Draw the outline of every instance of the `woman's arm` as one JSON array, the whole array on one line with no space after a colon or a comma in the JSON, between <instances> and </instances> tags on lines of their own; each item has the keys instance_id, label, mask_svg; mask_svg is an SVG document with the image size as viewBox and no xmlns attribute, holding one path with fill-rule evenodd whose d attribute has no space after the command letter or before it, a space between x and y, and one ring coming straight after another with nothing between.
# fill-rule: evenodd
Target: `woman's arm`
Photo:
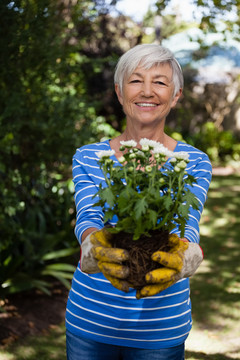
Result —
<instances>
[{"instance_id":1,"label":"woman's arm","mask_svg":"<svg viewBox=\"0 0 240 360\"><path fill-rule=\"evenodd\" d=\"M77 151L73 158L72 167L73 180L75 191L74 197L75 201L76 209L76 217L75 234L80 244L86 237L91 232L96 230L100 230L104 226L103 221L103 213L101 208L93 205L98 201L97 197L93 199L93 197L98 190L98 184L101 173L100 169L95 168L89 164L80 151Z\"/></svg>"}]
</instances>

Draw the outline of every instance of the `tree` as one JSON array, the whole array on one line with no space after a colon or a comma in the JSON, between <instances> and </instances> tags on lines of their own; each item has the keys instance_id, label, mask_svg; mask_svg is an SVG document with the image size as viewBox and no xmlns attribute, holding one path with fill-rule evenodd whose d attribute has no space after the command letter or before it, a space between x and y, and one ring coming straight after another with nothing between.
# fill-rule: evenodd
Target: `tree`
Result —
<instances>
[{"instance_id":1,"label":"tree","mask_svg":"<svg viewBox=\"0 0 240 360\"><path fill-rule=\"evenodd\" d=\"M29 1L23 0L10 1L3 0L0 4L2 23L0 31L1 46L0 67L0 83L2 89L0 103L0 143L1 153L0 158L1 194L0 207L1 211L0 280L3 285L2 291L13 291L33 286L43 286L42 282L37 283L36 280L44 270L46 253L71 246L73 238L73 230L71 224L73 216L70 168L72 154L76 147L86 142L88 137L104 134L104 129L94 133L90 125L95 115L95 105L87 93L87 65L89 61L88 57L77 50L77 46L81 49L87 41L88 33L82 34L76 47L75 38L77 33L75 24L93 33L93 23L91 17L97 16L94 6L97 2L87 1L83 2L69 1L34 0Z\"/></svg>"},{"instance_id":2,"label":"tree","mask_svg":"<svg viewBox=\"0 0 240 360\"><path fill-rule=\"evenodd\" d=\"M239 39L240 29L240 4L239 0L233 0L235 1L227 0L192 0L192 2L196 7L195 15L200 16L200 29L207 33L208 31L217 32L222 31L225 35L228 31L232 33L236 39ZM161 13L171 2L171 0L159 0L155 2L157 12ZM225 25L220 29L219 28L219 22ZM233 16L229 17L228 15L231 13ZM193 21L196 20L194 15Z\"/></svg>"}]
</instances>

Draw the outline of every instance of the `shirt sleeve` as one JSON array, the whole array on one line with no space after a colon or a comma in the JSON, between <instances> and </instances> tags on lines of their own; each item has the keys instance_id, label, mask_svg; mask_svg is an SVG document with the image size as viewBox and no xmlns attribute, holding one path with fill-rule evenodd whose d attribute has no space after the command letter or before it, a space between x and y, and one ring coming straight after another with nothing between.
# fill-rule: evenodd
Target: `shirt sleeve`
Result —
<instances>
[{"instance_id":1,"label":"shirt sleeve","mask_svg":"<svg viewBox=\"0 0 240 360\"><path fill-rule=\"evenodd\" d=\"M199 228L199 224L203 209L205 203L207 199L207 194L210 184L212 176L212 167L209 159L206 154L202 153L196 164L192 165L191 161L189 162L187 171L196 178L196 182L189 188L198 200L199 202L199 210L194 210L191 206L189 212L189 218L186 223L184 237L188 239L191 242L199 243L200 239ZM180 235L180 231L176 227L172 232Z\"/></svg>"},{"instance_id":2,"label":"shirt sleeve","mask_svg":"<svg viewBox=\"0 0 240 360\"><path fill-rule=\"evenodd\" d=\"M98 199L97 197L93 198L98 190L99 186L99 180L98 182L94 179L102 180L99 176L95 176L94 171L86 161L81 155L80 152L76 152L73 158L72 167L73 181L75 189L75 194L74 196L76 208L76 217L75 234L80 244L81 244L82 235L87 228L93 227L99 229L103 228L103 213L101 207L97 206L94 206Z\"/></svg>"}]
</instances>

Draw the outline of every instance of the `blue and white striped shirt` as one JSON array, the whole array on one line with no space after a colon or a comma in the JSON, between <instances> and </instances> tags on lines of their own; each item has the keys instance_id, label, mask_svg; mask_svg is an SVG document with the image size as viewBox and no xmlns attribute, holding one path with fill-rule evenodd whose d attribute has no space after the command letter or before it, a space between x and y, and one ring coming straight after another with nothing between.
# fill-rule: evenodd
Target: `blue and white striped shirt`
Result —
<instances>
[{"instance_id":1,"label":"blue and white striped shirt","mask_svg":"<svg viewBox=\"0 0 240 360\"><path fill-rule=\"evenodd\" d=\"M159 294L138 300L136 298L136 291L132 288L127 294L112 286L102 273L88 274L82 272L79 263L73 277L72 286L69 295L66 314L66 328L73 334L100 342L118 345L149 349L157 349L177 346L185 341L191 328L192 321L191 316L191 304L189 294L189 279L183 279ZM75 199L77 215L75 230L76 237L81 245L81 237L84 231L91 227L100 229L104 226L103 219L104 214L101 208L93 206L96 199L91 199L98 190L99 184L104 182L104 176L97 163L98 159L95 153L101 150L110 150L110 144L108 140L101 142L84 146L78 149L73 158L73 179L75 187ZM186 224L185 237L191 242L199 242L199 224L200 218L206 198L211 179L211 164L206 154L188 144L178 142L174 152L184 151L188 152L190 161L187 166L186 171L196 177L197 181L191 189L200 202L199 210L190 209L189 219ZM180 234L177 228L171 231ZM115 225L114 218L109 225ZM113 160L118 163L114 155Z\"/></svg>"}]
</instances>

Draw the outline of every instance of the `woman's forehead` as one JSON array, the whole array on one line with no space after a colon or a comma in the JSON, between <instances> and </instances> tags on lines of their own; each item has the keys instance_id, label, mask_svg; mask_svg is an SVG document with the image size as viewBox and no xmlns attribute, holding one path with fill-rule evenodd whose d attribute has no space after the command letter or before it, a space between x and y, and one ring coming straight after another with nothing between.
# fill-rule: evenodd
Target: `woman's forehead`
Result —
<instances>
[{"instance_id":1,"label":"woman's forehead","mask_svg":"<svg viewBox=\"0 0 240 360\"><path fill-rule=\"evenodd\" d=\"M149 68L146 68L140 64L140 65L131 72L127 77L128 78L135 75L138 76L143 77L146 75L150 75L153 77L165 77L169 79L170 80L172 80L172 76L173 74L172 67L168 64L170 63L159 63L161 64L156 64Z\"/></svg>"}]
</instances>

